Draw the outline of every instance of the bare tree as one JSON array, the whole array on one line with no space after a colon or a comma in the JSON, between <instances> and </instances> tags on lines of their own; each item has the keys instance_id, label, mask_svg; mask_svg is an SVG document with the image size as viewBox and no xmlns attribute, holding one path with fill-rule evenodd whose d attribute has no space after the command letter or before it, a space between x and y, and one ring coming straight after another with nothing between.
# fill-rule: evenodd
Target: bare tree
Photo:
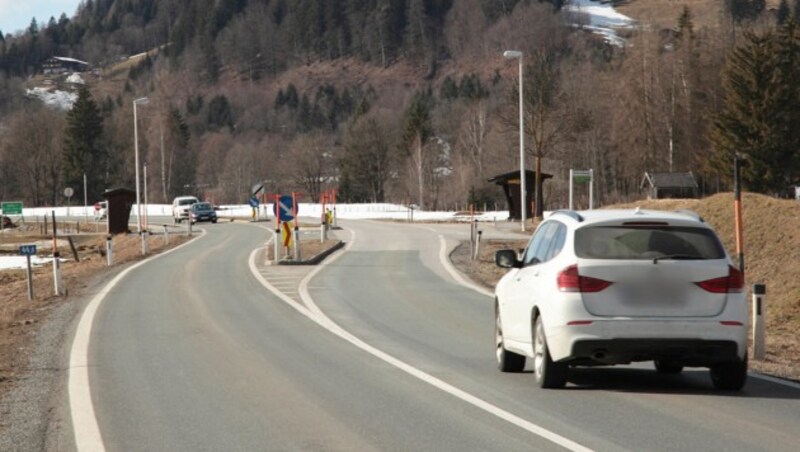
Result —
<instances>
[{"instance_id":1,"label":"bare tree","mask_svg":"<svg viewBox=\"0 0 800 452\"><path fill-rule=\"evenodd\" d=\"M290 161L289 170L295 183L303 188L307 196L315 202L319 202L322 190L332 182L336 163L335 149L330 136L317 133L298 137L289 145Z\"/></svg>"},{"instance_id":2,"label":"bare tree","mask_svg":"<svg viewBox=\"0 0 800 452\"><path fill-rule=\"evenodd\" d=\"M44 107L23 111L12 118L8 134L4 142L4 153L7 157L11 170L15 172L20 186L18 191L35 205L57 205L60 197L63 167L62 163L60 143L63 134L64 120L63 116ZM73 187L77 193L81 191L80 187Z\"/></svg>"},{"instance_id":3,"label":"bare tree","mask_svg":"<svg viewBox=\"0 0 800 452\"><path fill-rule=\"evenodd\" d=\"M368 200L372 202L384 202L386 194L386 185L393 167L393 161L391 153L391 141L384 125L375 115L366 115L357 118L350 123L345 136L343 152L338 162L341 177L347 184L346 188L351 193L344 193L355 200Z\"/></svg>"}]
</instances>

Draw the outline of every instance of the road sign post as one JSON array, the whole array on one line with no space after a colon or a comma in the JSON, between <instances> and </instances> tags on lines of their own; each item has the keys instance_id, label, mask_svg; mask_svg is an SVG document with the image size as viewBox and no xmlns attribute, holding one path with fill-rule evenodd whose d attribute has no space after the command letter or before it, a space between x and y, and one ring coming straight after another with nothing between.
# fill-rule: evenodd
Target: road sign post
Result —
<instances>
[{"instance_id":1,"label":"road sign post","mask_svg":"<svg viewBox=\"0 0 800 452\"><path fill-rule=\"evenodd\" d=\"M573 183L578 184L589 184L589 210L593 209L593 169L585 170L574 170L570 169L569 182L569 209L573 211Z\"/></svg>"},{"instance_id":2,"label":"road sign post","mask_svg":"<svg viewBox=\"0 0 800 452\"><path fill-rule=\"evenodd\" d=\"M0 230L4 229L4 222L3 217L13 215L23 215L23 202L2 202L0 205L0 210L2 210L2 215L0 215Z\"/></svg>"},{"instance_id":3,"label":"road sign post","mask_svg":"<svg viewBox=\"0 0 800 452\"><path fill-rule=\"evenodd\" d=\"M32 275L31 256L36 255L36 244L32 245L21 245L19 248L19 254L26 256L27 280L28 297L29 301L33 301L34 295L33 290Z\"/></svg>"},{"instance_id":4,"label":"road sign post","mask_svg":"<svg viewBox=\"0 0 800 452\"><path fill-rule=\"evenodd\" d=\"M279 255L280 246L279 242L281 237L281 217L279 211L280 195L276 194L274 197L274 210L276 225L275 224L274 243L274 250L273 261L277 264L280 260L280 253Z\"/></svg>"},{"instance_id":5,"label":"road sign post","mask_svg":"<svg viewBox=\"0 0 800 452\"><path fill-rule=\"evenodd\" d=\"M67 214L68 218L70 214L71 201L71 197L74 195L74 190L70 187L66 187L64 190L64 196L68 198Z\"/></svg>"},{"instance_id":6,"label":"road sign post","mask_svg":"<svg viewBox=\"0 0 800 452\"><path fill-rule=\"evenodd\" d=\"M248 203L250 206L252 211L251 214L251 220L254 221L259 221L258 214L259 201L256 195L249 197Z\"/></svg>"},{"instance_id":7,"label":"road sign post","mask_svg":"<svg viewBox=\"0 0 800 452\"><path fill-rule=\"evenodd\" d=\"M292 192L292 200L293 210L292 214L294 218L294 226L293 230L294 238L294 257L298 262L301 258L301 252L299 244L299 224L297 212L298 212L297 193Z\"/></svg>"}]
</instances>

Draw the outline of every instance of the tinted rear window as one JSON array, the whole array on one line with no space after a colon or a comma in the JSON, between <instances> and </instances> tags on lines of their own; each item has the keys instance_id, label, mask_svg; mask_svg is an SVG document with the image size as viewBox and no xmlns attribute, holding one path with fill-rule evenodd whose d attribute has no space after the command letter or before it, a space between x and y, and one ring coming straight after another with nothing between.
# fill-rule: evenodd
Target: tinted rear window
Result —
<instances>
[{"instance_id":1,"label":"tinted rear window","mask_svg":"<svg viewBox=\"0 0 800 452\"><path fill-rule=\"evenodd\" d=\"M578 257L593 259L646 259L663 258L686 259L721 259L725 257L725 251L713 231L705 228L662 226L603 226L582 228L575 231L575 252Z\"/></svg>"}]
</instances>

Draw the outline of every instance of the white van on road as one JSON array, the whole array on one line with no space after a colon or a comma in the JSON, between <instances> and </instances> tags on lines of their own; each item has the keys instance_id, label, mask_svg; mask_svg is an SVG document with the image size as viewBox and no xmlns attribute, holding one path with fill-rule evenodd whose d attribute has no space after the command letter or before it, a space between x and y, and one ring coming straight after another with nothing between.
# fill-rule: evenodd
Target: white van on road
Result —
<instances>
[{"instance_id":1,"label":"white van on road","mask_svg":"<svg viewBox=\"0 0 800 452\"><path fill-rule=\"evenodd\" d=\"M172 205L172 212L173 218L175 223L179 223L186 219L189 219L189 210L193 204L199 202L198 198L194 196L179 196L174 199Z\"/></svg>"}]
</instances>

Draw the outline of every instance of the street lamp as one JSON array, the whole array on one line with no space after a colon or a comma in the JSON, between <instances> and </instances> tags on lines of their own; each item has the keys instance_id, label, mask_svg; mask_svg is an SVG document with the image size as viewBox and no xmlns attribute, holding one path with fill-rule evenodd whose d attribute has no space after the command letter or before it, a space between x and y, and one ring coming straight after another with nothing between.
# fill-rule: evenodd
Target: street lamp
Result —
<instances>
[{"instance_id":1,"label":"street lamp","mask_svg":"<svg viewBox=\"0 0 800 452\"><path fill-rule=\"evenodd\" d=\"M523 65L522 52L515 50L506 50L502 55L507 59L518 59L519 63L519 100L520 154L520 196L521 218L521 230L526 231L526 182L524 156L524 125L523 120L524 116L523 103Z\"/></svg>"},{"instance_id":2,"label":"street lamp","mask_svg":"<svg viewBox=\"0 0 800 452\"><path fill-rule=\"evenodd\" d=\"M137 216L137 222L138 232L140 236L142 251L142 255L146 254L146 245L143 233L142 222L142 217L140 197L139 157L138 140L137 105L146 105L149 101L148 97L144 97L133 100L134 130L135 154L135 176L136 180L135 184L136 192Z\"/></svg>"}]
</instances>

